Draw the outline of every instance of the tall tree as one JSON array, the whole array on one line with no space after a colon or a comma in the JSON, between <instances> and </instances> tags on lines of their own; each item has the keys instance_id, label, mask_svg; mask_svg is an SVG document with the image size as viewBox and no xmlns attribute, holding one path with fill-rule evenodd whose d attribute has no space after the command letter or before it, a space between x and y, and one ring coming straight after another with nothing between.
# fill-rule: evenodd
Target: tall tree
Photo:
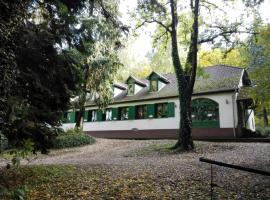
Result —
<instances>
[{"instance_id":1,"label":"tall tree","mask_svg":"<svg viewBox=\"0 0 270 200\"><path fill-rule=\"evenodd\" d=\"M1 75L4 78L0 80L1 94L1 100L0 121L1 133L5 134L11 143L20 147L25 139L31 139L35 145L35 149L41 149L44 153L48 147L50 138L57 133L63 113L69 106L69 99L78 86L78 77L75 63L71 57L67 54L66 49L74 47L78 49L82 49L83 32L76 28L79 24L77 16L85 12L89 1L39 1L23 1L18 3L17 1L0 1L1 15L0 19L1 25L1 61Z\"/></svg>"},{"instance_id":2,"label":"tall tree","mask_svg":"<svg viewBox=\"0 0 270 200\"><path fill-rule=\"evenodd\" d=\"M77 100L74 103L74 108L78 110L77 112L76 127L82 127L86 100L94 97L98 105L103 108L109 103L111 102L112 96L112 88L111 86L113 81L114 75L121 64L120 63L117 52L121 46L120 38L123 32L128 30L118 19L118 0L111 0L109 1L91 1L89 5L89 10L78 17L79 26L78 31L83 33L81 45L81 49L73 48L69 50L69 54L76 62L77 67L80 69L80 73L81 87L79 91Z\"/></svg>"},{"instance_id":3,"label":"tall tree","mask_svg":"<svg viewBox=\"0 0 270 200\"><path fill-rule=\"evenodd\" d=\"M189 150L194 148L191 132L191 98L196 75L197 63L198 29L199 4L199 0L191 1L190 5L192 12L193 23L191 32L190 37L190 42L189 51L186 64L186 69L183 65L180 60L179 52L178 47L177 29L179 21L178 20L178 16L177 1L173 0L170 0L168 9L167 11L166 5L159 2L155 0L146 0L139 3L138 10L143 18L142 26L145 23L156 23L165 29L165 33L169 33L171 44L171 56L177 80L180 106L180 121L179 128L180 126L178 141L175 147L184 150Z\"/></svg>"},{"instance_id":4,"label":"tall tree","mask_svg":"<svg viewBox=\"0 0 270 200\"><path fill-rule=\"evenodd\" d=\"M255 100L256 108L257 113L261 113L265 127L269 125L268 118L268 114L267 110L269 109L270 103L270 87L269 83L270 79L270 26L269 24L265 26L256 27L257 31L259 34L250 38L249 41L250 45L247 51L247 56L249 61L249 65L248 69L250 73L252 79L256 85L255 89L251 91Z\"/></svg>"},{"instance_id":5,"label":"tall tree","mask_svg":"<svg viewBox=\"0 0 270 200\"><path fill-rule=\"evenodd\" d=\"M202 8L212 13L215 10L222 10L219 5L211 1L190 0L188 5L181 1L171 0L169 2L160 0L140 0L137 9L138 27L142 26L147 23L155 23L159 26L161 31L158 31L157 38L168 37L168 41L170 41L171 55L173 65L177 80L180 105L179 112L180 112L179 135L175 148L183 150L189 150L194 148L191 132L191 98L196 77L197 65L197 59L198 45L205 43L216 43L220 46L224 46L229 51L236 47L239 43L238 34L245 33L254 33L244 26L243 21L230 22L229 20L224 19L224 15L221 20L217 17L211 20L209 19L205 20L201 16L201 33L199 37L198 33L199 25L199 8L202 12ZM178 27L186 27L187 21L180 18L182 14L187 12L187 6L190 10L191 27L187 26L186 42L178 40ZM187 47L187 54L186 59L183 63L180 58L184 55L179 53L179 45ZM253 6L259 2L254 1L252 5ZM246 2L247 7L251 5Z\"/></svg>"}]
</instances>

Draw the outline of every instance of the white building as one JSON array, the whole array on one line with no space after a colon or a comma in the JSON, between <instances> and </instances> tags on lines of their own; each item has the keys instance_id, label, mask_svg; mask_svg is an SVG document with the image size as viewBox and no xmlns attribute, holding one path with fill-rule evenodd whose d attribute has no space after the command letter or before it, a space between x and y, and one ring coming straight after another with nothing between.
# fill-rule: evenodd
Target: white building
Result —
<instances>
[{"instance_id":1,"label":"white building","mask_svg":"<svg viewBox=\"0 0 270 200\"><path fill-rule=\"evenodd\" d=\"M113 138L177 138L177 134L179 127L180 116L179 111L179 103L177 91L177 85L175 73L161 75L153 72L145 79L139 80L132 76L129 77L125 83L113 85L114 89L114 96L113 103L104 110L99 110L93 101L87 103L84 121L84 131L91 135L96 137ZM196 79L192 101L192 134L194 139L221 138L234 138L242 135L244 129L255 130L254 110L252 109L253 101L250 97L244 97L241 92L246 87L251 87L251 82L245 69L222 65L205 68L202 74ZM76 112L69 112L67 116L69 122L62 125L67 129L75 126Z\"/></svg>"}]
</instances>

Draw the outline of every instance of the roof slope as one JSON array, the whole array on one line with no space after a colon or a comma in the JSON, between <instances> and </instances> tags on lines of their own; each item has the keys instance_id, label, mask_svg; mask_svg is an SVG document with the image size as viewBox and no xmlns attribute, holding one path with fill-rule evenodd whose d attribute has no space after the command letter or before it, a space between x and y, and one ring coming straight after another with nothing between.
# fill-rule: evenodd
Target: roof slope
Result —
<instances>
[{"instance_id":1,"label":"roof slope","mask_svg":"<svg viewBox=\"0 0 270 200\"><path fill-rule=\"evenodd\" d=\"M242 76L244 69L242 68L235 67L223 65L217 65L215 66L203 68L201 72L197 74L197 77L195 83L194 90L193 94L208 93L215 92L219 92L237 89ZM148 79L139 80L147 86L142 88L139 92L132 96L127 96L127 90L125 90L120 94L115 97L113 101L116 102L123 102L143 100L168 97L173 97L178 96L177 87L177 82L176 77L174 73L167 74L163 74L162 76L170 81L170 82L158 92L149 92L149 87L150 83ZM88 102L88 105L92 104L92 102Z\"/></svg>"}]
</instances>

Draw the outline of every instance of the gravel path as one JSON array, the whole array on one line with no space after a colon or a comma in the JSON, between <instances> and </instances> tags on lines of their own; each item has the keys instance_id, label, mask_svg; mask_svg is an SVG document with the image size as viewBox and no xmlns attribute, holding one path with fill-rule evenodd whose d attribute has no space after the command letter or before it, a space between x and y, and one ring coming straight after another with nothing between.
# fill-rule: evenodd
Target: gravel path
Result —
<instances>
[{"instance_id":1,"label":"gravel path","mask_svg":"<svg viewBox=\"0 0 270 200\"><path fill-rule=\"evenodd\" d=\"M190 177L194 180L204 180L208 185L210 172L210 165L199 162L199 157L204 157L228 163L240 165L270 171L270 143L225 143L203 142L196 142L197 148L195 152L177 154L167 153L163 153L155 150L155 148L163 146L167 144L172 144L176 141L168 140L127 140L97 139L96 144L77 148L52 151L49 155L40 155L36 158L32 160L30 164L70 164L88 168L102 165L113 169L114 174L126 172L134 174L149 173L159 176L166 175L170 179L174 179L178 181L184 178ZM270 198L270 177L263 176L226 168L214 166L214 180L218 187L225 187L229 190L241 190L243 194L246 190L251 191L255 194L262 190L267 199ZM0 166L6 165L6 161L0 159Z\"/></svg>"},{"instance_id":2,"label":"gravel path","mask_svg":"<svg viewBox=\"0 0 270 200\"><path fill-rule=\"evenodd\" d=\"M148 168L152 169L167 166L177 169L178 168L189 167L195 165L200 167L207 166L207 164L199 163L199 157L204 157L228 163L251 167L259 169L270 170L270 143L230 143L196 142L197 150L194 152L178 154L166 154L166 156L154 151L152 147L158 147L167 144L172 144L176 141L170 140L128 140L106 139L101 139L97 138L95 143L96 144L77 148L58 150L53 150L47 155L40 155L34 159L31 160L30 164L70 164L83 166L88 165L99 165L97 164L109 165L130 166L142 168ZM0 158L0 166L6 165L6 161Z\"/></svg>"}]
</instances>

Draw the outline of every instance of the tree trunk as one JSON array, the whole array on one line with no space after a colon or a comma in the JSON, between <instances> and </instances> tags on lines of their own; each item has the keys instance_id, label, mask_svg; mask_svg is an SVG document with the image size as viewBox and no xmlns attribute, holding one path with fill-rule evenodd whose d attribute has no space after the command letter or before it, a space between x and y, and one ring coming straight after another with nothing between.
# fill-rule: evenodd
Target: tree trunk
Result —
<instances>
[{"instance_id":1,"label":"tree trunk","mask_svg":"<svg viewBox=\"0 0 270 200\"><path fill-rule=\"evenodd\" d=\"M78 112L78 116L76 120L76 124L75 127L77 128L81 128L82 129L83 128L84 114L85 110L84 106L81 106L79 111Z\"/></svg>"},{"instance_id":2,"label":"tree trunk","mask_svg":"<svg viewBox=\"0 0 270 200\"><path fill-rule=\"evenodd\" d=\"M194 145L192 137L192 129L191 125L192 123L191 118L191 114L190 110L191 106L191 98L184 94L185 95L181 95L179 99L180 101L180 124L179 137L177 143L176 143L174 148L176 149L183 150L190 150L194 149Z\"/></svg>"},{"instance_id":3,"label":"tree trunk","mask_svg":"<svg viewBox=\"0 0 270 200\"><path fill-rule=\"evenodd\" d=\"M179 110L180 114L179 135L178 140L174 147L175 149L184 150L190 150L194 149L194 145L191 130L192 132L191 109L191 99L196 76L197 64L197 57L198 35L198 20L199 0L195 0L195 4L193 7L193 0L191 0L191 6L193 14L194 20L192 28L193 30L191 36L191 43L188 55L187 60L186 66L190 66L186 68L186 75L182 67L179 57L177 41L177 33L176 29L177 25L177 10L176 1L170 0L171 13L172 17L171 30L170 32L171 36L172 54L172 58L177 80L178 84L178 89L180 105ZM190 78L187 78L187 74L191 74Z\"/></svg>"},{"instance_id":4,"label":"tree trunk","mask_svg":"<svg viewBox=\"0 0 270 200\"><path fill-rule=\"evenodd\" d=\"M264 127L267 127L269 123L268 118L267 110L264 106L263 111L263 115L264 123Z\"/></svg>"},{"instance_id":5,"label":"tree trunk","mask_svg":"<svg viewBox=\"0 0 270 200\"><path fill-rule=\"evenodd\" d=\"M81 94L79 95L78 106L79 110L78 113L78 117L76 119L76 123L75 127L83 129L83 125L84 117L85 107L87 92L87 83L88 79L89 67L87 64L85 67L84 74L84 76L82 90Z\"/></svg>"},{"instance_id":6,"label":"tree trunk","mask_svg":"<svg viewBox=\"0 0 270 200\"><path fill-rule=\"evenodd\" d=\"M191 94L189 90L187 90L189 82L184 73L180 60L178 51L177 32L176 28L177 26L177 16L176 1L172 0L170 0L171 13L172 17L171 30L170 32L171 36L172 54L172 59L176 75L178 86L179 99L180 105L179 110L180 114L179 133L178 141L177 142L174 147L175 149L184 150L190 150L194 148L193 139L192 141L191 132L191 98L192 92Z\"/></svg>"}]
</instances>

